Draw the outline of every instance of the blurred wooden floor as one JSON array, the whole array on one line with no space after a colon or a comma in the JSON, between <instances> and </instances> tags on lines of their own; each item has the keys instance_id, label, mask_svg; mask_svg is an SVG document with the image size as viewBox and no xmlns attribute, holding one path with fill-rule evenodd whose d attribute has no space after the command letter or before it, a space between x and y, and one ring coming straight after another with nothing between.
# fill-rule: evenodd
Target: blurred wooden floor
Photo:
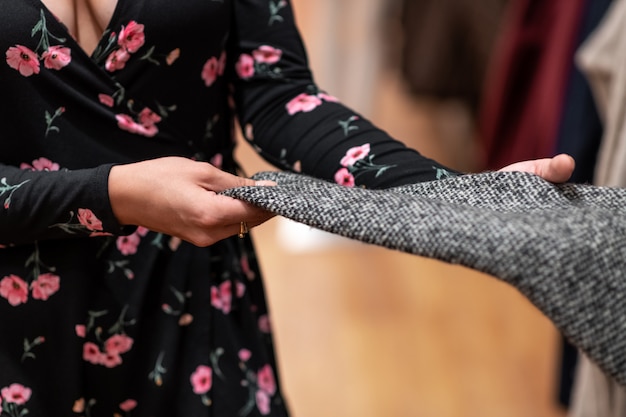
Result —
<instances>
[{"instance_id":1,"label":"blurred wooden floor","mask_svg":"<svg viewBox=\"0 0 626 417\"><path fill-rule=\"evenodd\" d=\"M564 415L555 405L555 381L558 363L558 339L554 327L514 289L490 277L462 268L337 238L331 239L326 247L297 252L285 237L285 220L275 219L253 230L265 278L279 358L282 385L294 417L559 417ZM393 71L383 70L378 78L377 101L371 117L377 124L429 156L452 165L472 153L441 133L441 115L453 117L454 112L444 111L435 103L411 99L404 94L402 85ZM307 19L315 2L294 1L306 43L315 44L315 23ZM239 158L250 173L271 168L254 154L246 144L238 149ZM315 69L315 56L310 56Z\"/></svg>"}]
</instances>

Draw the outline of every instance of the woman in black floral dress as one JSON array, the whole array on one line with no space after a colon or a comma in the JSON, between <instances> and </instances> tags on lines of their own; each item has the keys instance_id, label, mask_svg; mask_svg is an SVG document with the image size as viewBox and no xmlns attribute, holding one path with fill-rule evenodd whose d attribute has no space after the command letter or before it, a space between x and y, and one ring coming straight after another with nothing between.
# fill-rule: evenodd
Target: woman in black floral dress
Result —
<instances>
[{"instance_id":1,"label":"woman in black floral dress","mask_svg":"<svg viewBox=\"0 0 626 417\"><path fill-rule=\"evenodd\" d=\"M314 85L288 0L118 0L94 52L86 51L62 21L40 0L6 0L0 14L0 47L7 58L0 68L2 132L0 166L0 416L19 417L28 412L34 416L287 416L285 400L281 397L262 282L250 240L237 237L242 220L253 226L267 219L267 214L215 192L253 182L234 176L239 169L233 158L233 116L238 116L246 139L259 153L280 168L299 171L350 186L383 187L446 177L452 172L394 140ZM525 170L545 169L546 165L524 166Z\"/></svg>"}]
</instances>

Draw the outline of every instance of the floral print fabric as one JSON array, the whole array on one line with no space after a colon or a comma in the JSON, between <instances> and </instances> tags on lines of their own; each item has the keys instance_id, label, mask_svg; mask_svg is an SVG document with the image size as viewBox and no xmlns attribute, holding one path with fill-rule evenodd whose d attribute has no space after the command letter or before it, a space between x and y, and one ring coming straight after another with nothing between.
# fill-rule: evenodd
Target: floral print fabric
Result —
<instances>
[{"instance_id":1,"label":"floral print fabric","mask_svg":"<svg viewBox=\"0 0 626 417\"><path fill-rule=\"evenodd\" d=\"M249 144L279 168L305 172L350 186L381 187L436 178L446 169L398 143L313 83L288 0L191 0L183 3L161 0L119 0L114 15L94 53L88 56L40 0L18 0L4 3L0 21L0 50L4 52L0 75L4 99L0 101L3 147L0 157L0 396L0 416L43 416L284 416L288 413L281 393L271 336L271 322L251 241L234 237L202 249L144 228L124 228L115 219L108 200L107 179L111 165L175 154L205 161L230 172L238 172L233 153L232 121L236 111Z\"/></svg>"}]
</instances>

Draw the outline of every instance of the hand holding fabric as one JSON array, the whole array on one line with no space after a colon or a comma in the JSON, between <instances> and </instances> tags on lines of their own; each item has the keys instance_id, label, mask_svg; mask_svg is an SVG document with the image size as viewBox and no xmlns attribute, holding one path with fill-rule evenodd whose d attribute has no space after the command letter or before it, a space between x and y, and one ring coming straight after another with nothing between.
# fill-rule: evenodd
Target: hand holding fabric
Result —
<instances>
[{"instance_id":1,"label":"hand holding fabric","mask_svg":"<svg viewBox=\"0 0 626 417\"><path fill-rule=\"evenodd\" d=\"M575 162L573 158L566 154L560 154L555 157L518 162L507 166L499 170L501 172L508 172L515 171L531 173L539 176L545 180L555 183L562 183L567 181L571 176L575 167Z\"/></svg>"},{"instance_id":2,"label":"hand holding fabric","mask_svg":"<svg viewBox=\"0 0 626 417\"><path fill-rule=\"evenodd\" d=\"M255 181L227 173L209 164L178 157L167 157L112 167L109 177L109 192L112 210L121 224L143 226L151 230L179 237L198 246L207 246L225 238L239 233L241 222L246 222L248 227L253 227L264 222L274 215L242 201L218 194L229 188L257 185L272 185L272 181Z\"/></svg>"}]
</instances>

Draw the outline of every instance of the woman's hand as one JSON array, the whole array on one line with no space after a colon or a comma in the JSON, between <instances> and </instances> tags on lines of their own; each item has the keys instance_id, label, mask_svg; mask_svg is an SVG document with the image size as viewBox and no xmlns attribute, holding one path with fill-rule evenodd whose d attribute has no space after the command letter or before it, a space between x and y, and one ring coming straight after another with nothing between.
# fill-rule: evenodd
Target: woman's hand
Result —
<instances>
[{"instance_id":1,"label":"woman's hand","mask_svg":"<svg viewBox=\"0 0 626 417\"><path fill-rule=\"evenodd\" d=\"M575 161L571 156L564 154L560 154L552 158L549 158L525 161L512 164L501 169L498 171L518 171L532 173L537 175L548 181L555 183L559 183L566 182L571 176L575 167Z\"/></svg>"},{"instance_id":2,"label":"woman's hand","mask_svg":"<svg viewBox=\"0 0 626 417\"><path fill-rule=\"evenodd\" d=\"M108 182L111 205L114 213L121 224L142 226L154 231L176 236L199 246L207 246L225 238L239 233L241 222L245 221L250 228L262 223L271 218L272 214L241 201L217 194L226 189L242 186L263 185L274 185L270 182L259 182L229 174L209 164L178 157L162 158L112 167Z\"/></svg>"}]
</instances>

